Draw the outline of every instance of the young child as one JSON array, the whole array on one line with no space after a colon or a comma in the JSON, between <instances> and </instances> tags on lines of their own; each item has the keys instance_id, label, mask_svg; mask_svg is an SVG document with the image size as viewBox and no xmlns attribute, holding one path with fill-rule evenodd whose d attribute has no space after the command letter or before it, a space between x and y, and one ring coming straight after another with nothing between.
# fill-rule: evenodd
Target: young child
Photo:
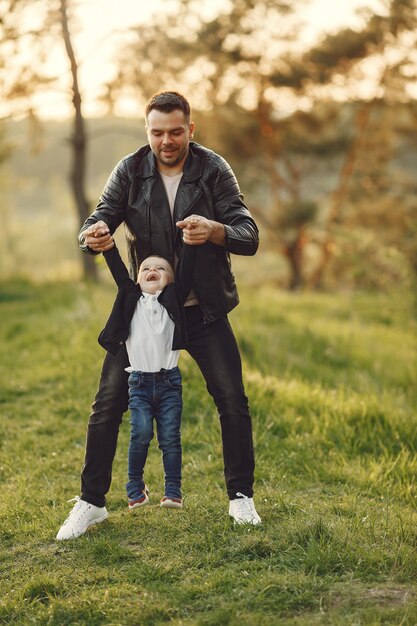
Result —
<instances>
[{"instance_id":1,"label":"young child","mask_svg":"<svg viewBox=\"0 0 417 626\"><path fill-rule=\"evenodd\" d=\"M116 354L125 342L129 360L129 406L131 413L131 428L128 458L128 480L127 484L128 508L132 510L149 502L149 491L144 481L144 470L150 442L153 437L153 420L155 419L159 446L161 450L165 477L164 497L159 501L162 508L182 508L181 477L182 454L180 428L182 408L182 387L181 374L178 367L179 349L185 347L187 338L184 310L184 303L192 287L192 272L195 254L194 246L184 245L175 275L169 261L158 256L150 256L140 264L137 283L131 279L116 247L103 254L118 286L118 293L106 326L99 336L99 343L112 354Z\"/></svg>"}]
</instances>

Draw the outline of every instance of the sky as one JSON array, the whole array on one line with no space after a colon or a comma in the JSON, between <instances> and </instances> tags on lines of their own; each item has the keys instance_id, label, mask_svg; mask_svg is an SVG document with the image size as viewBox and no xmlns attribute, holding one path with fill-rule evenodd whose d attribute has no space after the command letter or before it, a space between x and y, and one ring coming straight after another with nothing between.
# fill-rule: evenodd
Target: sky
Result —
<instances>
[{"instance_id":1,"label":"sky","mask_svg":"<svg viewBox=\"0 0 417 626\"><path fill-rule=\"evenodd\" d=\"M130 26L145 22L151 15L166 10L167 6L173 4L176 0L153 0L149 2L136 0L79 0L76 15L77 23L74 40L77 58L80 62L80 80L81 88L84 93L84 112L86 116L102 115L105 111L99 107L95 101L103 83L112 74L114 66L113 59L115 46L120 39L120 31ZM303 42L310 43L322 33L335 31L343 27L351 27L360 26L361 20L355 13L356 9L367 8L376 11L381 5L381 0L309 0L301 16L306 25L303 34ZM71 108L67 98L65 79L68 62L62 49L51 60L51 73L60 66L61 87L52 94L38 98L36 102L41 117L50 117L61 118L71 114ZM140 114L132 102L126 101L116 112L121 115L136 115ZM201 0L202 9L215 11L222 0L213 0L209 3Z\"/></svg>"}]
</instances>

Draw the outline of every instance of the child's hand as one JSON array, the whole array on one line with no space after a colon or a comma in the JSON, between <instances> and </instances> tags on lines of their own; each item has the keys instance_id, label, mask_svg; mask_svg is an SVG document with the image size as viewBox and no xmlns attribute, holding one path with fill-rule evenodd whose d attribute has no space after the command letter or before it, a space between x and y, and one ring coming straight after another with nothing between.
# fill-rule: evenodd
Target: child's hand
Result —
<instances>
[{"instance_id":1,"label":"child's hand","mask_svg":"<svg viewBox=\"0 0 417 626\"><path fill-rule=\"evenodd\" d=\"M115 244L112 236L107 225L104 221L99 221L93 224L83 232L84 242L93 250L97 252L104 252L111 249Z\"/></svg>"}]
</instances>

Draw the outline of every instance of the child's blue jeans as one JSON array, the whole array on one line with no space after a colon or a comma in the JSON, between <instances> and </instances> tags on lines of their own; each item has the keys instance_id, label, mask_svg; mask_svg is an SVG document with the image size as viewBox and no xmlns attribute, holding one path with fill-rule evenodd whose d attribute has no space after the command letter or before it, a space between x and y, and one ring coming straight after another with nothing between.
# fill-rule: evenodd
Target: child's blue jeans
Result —
<instances>
[{"instance_id":1,"label":"child's blue jeans","mask_svg":"<svg viewBox=\"0 0 417 626\"><path fill-rule=\"evenodd\" d=\"M143 491L145 485L143 475L149 446L154 434L153 422L155 418L157 433L158 443L161 450L165 477L165 497L181 498L181 475L182 453L180 429L182 409L182 380L179 368L175 368L156 372L131 372L129 376L129 406L131 413L130 423L131 427L128 457L128 471L127 494L129 499L137 499Z\"/></svg>"}]
</instances>

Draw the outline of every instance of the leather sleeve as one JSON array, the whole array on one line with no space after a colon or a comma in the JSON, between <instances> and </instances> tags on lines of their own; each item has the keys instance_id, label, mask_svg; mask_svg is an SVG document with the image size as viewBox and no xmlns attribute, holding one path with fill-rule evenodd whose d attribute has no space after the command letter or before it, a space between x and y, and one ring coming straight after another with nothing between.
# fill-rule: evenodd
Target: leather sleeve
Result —
<instances>
[{"instance_id":1,"label":"leather sleeve","mask_svg":"<svg viewBox=\"0 0 417 626\"><path fill-rule=\"evenodd\" d=\"M127 269L121 257L118 249L116 245L108 251L102 253L108 266L117 285L119 290L123 288L127 285L134 285L134 281L130 277Z\"/></svg>"},{"instance_id":2,"label":"leather sleeve","mask_svg":"<svg viewBox=\"0 0 417 626\"><path fill-rule=\"evenodd\" d=\"M95 211L87 218L82 227L79 234L79 245L82 251L92 254L100 254L92 250L83 243L83 232L91 225L101 220L105 222L108 226L112 235L119 225L124 221L127 201L127 192L129 184L129 175L126 163L126 158L123 158L116 166L110 175L100 197Z\"/></svg>"},{"instance_id":3,"label":"leather sleeve","mask_svg":"<svg viewBox=\"0 0 417 626\"><path fill-rule=\"evenodd\" d=\"M226 249L231 253L250 256L255 254L259 245L259 232L257 226L244 202L237 180L231 167L221 156L212 154L211 163L211 171L210 178L206 182L209 195L212 199L212 207L217 220L225 225L226 235Z\"/></svg>"}]
</instances>

